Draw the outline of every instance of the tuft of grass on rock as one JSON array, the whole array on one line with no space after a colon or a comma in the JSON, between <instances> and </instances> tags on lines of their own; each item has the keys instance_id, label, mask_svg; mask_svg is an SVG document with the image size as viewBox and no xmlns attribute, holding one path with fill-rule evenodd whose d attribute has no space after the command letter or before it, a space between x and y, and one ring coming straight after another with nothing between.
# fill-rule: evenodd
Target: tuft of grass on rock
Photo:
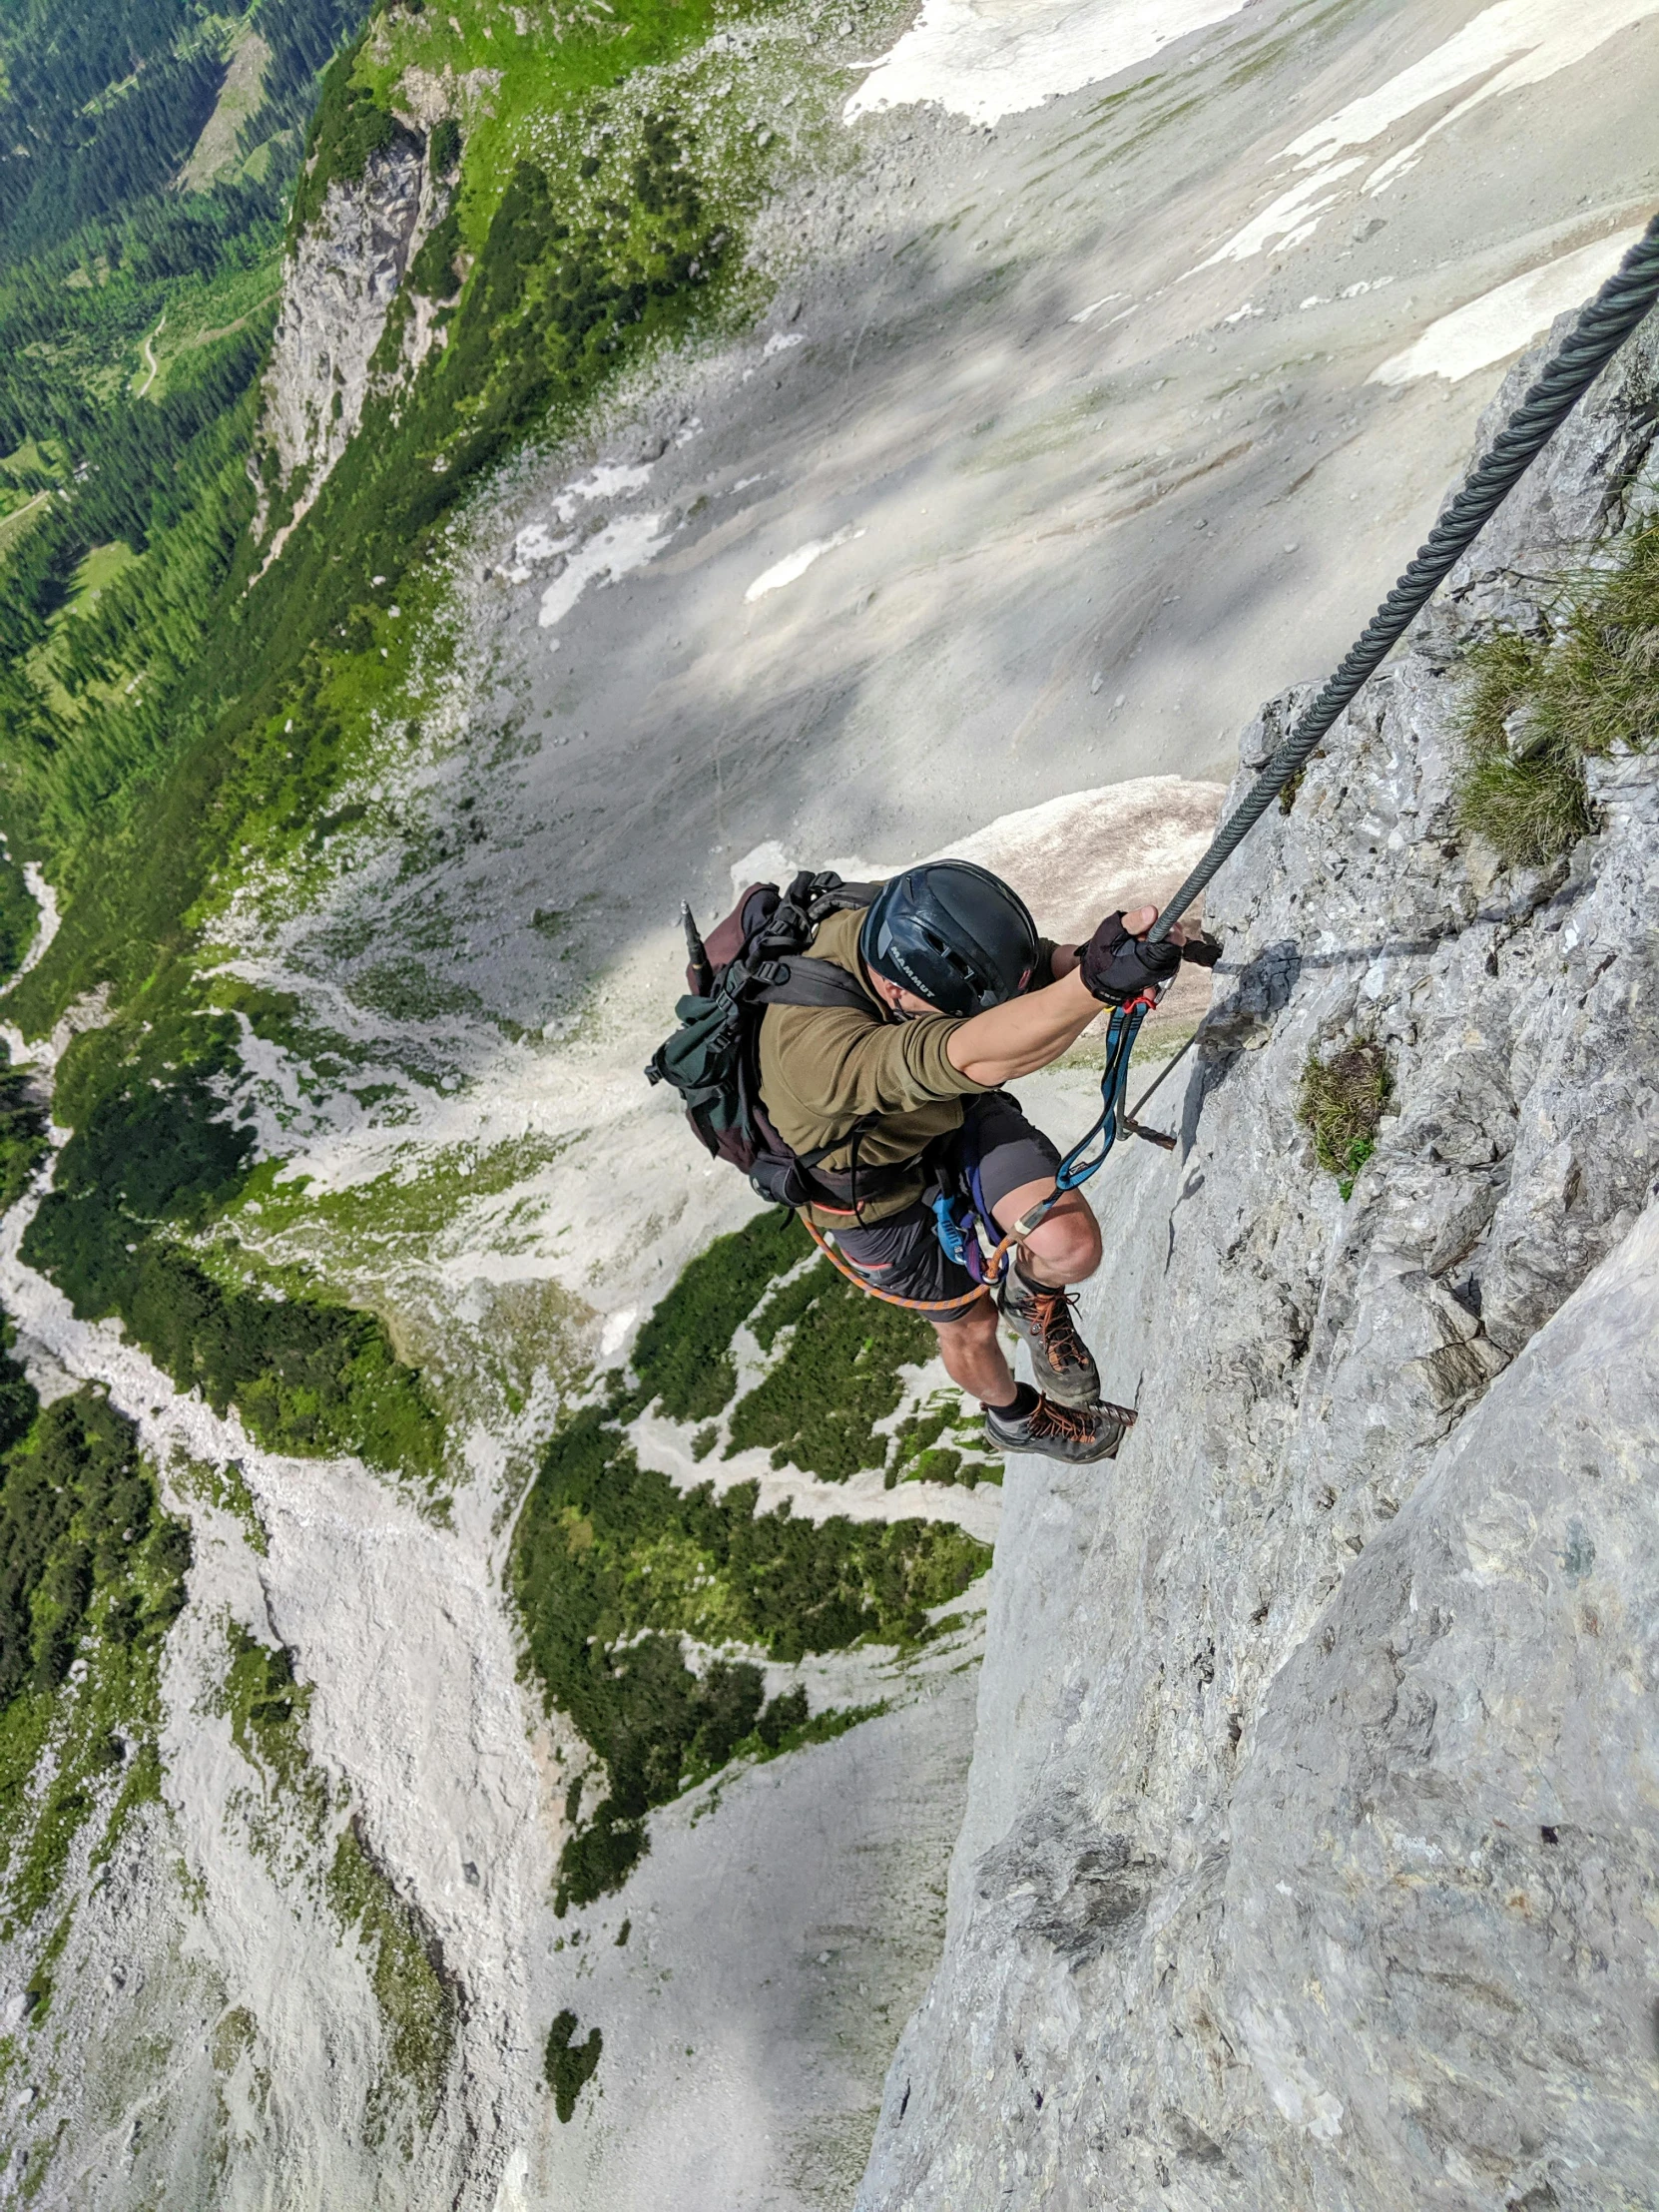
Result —
<instances>
[{"instance_id":1,"label":"tuft of grass on rock","mask_svg":"<svg viewBox=\"0 0 1659 2212\"><path fill-rule=\"evenodd\" d=\"M1547 674L1550 702L1564 736L1585 756L1603 756L1622 743L1644 752L1659 746L1659 519L1632 535L1617 566L1575 596Z\"/></svg>"},{"instance_id":2,"label":"tuft of grass on rock","mask_svg":"<svg viewBox=\"0 0 1659 2212\"><path fill-rule=\"evenodd\" d=\"M1557 618L1537 634L1499 633L1476 644L1468 658L1469 683L1460 717L1464 760L1457 793L1458 824L1466 835L1478 835L1509 864L1544 866L1595 828L1582 763L1624 745L1646 752L1659 743L1659 526L1658 521L1632 535L1615 568L1578 583Z\"/></svg>"},{"instance_id":3,"label":"tuft of grass on rock","mask_svg":"<svg viewBox=\"0 0 1659 2212\"><path fill-rule=\"evenodd\" d=\"M1345 1201L1351 1196L1356 1178L1374 1150L1382 1115L1393 1085L1384 1049L1375 1039L1359 1038L1324 1059L1312 1052L1304 1069L1297 1110L1298 1120L1312 1133L1318 1164L1337 1177Z\"/></svg>"},{"instance_id":4,"label":"tuft of grass on rock","mask_svg":"<svg viewBox=\"0 0 1659 2212\"><path fill-rule=\"evenodd\" d=\"M1543 866L1589 831L1592 823L1580 752L1566 739L1544 694L1549 660L1547 641L1503 632L1474 646L1468 659L1473 682L1463 712L1464 759L1457 790L1458 825L1466 836L1478 836L1507 863Z\"/></svg>"}]
</instances>

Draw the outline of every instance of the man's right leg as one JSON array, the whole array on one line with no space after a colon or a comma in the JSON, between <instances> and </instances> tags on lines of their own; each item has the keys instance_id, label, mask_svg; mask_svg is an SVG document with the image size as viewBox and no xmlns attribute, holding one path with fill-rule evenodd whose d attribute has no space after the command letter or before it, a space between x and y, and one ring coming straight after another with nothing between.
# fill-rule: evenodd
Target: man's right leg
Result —
<instances>
[{"instance_id":1,"label":"man's right leg","mask_svg":"<svg viewBox=\"0 0 1659 2212\"><path fill-rule=\"evenodd\" d=\"M998 1297L1003 1316L1027 1346L1037 1386L1050 1398L1071 1408L1089 1408L1101 1405L1100 1379L1093 1356L1077 1330L1071 1288L1094 1274L1101 1258L1101 1236L1090 1207L1080 1190L1067 1191L1054 1202L1058 1147L1026 1118L1011 1094L993 1093L971 1102L964 1138L976 1159L979 1201L1005 1233L1043 1201L1053 1206L1039 1227L1013 1254Z\"/></svg>"}]
</instances>

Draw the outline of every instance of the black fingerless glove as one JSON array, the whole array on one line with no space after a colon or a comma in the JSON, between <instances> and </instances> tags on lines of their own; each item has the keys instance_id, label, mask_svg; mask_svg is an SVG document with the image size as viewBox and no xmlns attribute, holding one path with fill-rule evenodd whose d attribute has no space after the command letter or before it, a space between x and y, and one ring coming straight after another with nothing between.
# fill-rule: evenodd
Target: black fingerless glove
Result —
<instances>
[{"instance_id":1,"label":"black fingerless glove","mask_svg":"<svg viewBox=\"0 0 1659 2212\"><path fill-rule=\"evenodd\" d=\"M1223 948L1218 940L1206 934L1187 940L1181 948L1181 957L1185 962L1213 969L1219 961Z\"/></svg>"},{"instance_id":2,"label":"black fingerless glove","mask_svg":"<svg viewBox=\"0 0 1659 2212\"><path fill-rule=\"evenodd\" d=\"M1089 941L1079 949L1079 970L1086 988L1098 1000L1108 1005L1124 1003L1154 983L1163 982L1175 974L1181 963L1181 948L1164 940L1154 943L1128 934L1121 910L1103 920Z\"/></svg>"}]
</instances>

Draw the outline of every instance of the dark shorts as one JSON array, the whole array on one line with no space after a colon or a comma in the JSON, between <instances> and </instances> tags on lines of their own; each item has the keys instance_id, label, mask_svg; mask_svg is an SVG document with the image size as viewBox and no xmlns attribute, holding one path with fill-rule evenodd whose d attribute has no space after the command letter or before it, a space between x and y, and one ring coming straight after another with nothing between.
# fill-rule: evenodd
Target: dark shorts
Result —
<instances>
[{"instance_id":1,"label":"dark shorts","mask_svg":"<svg viewBox=\"0 0 1659 2212\"><path fill-rule=\"evenodd\" d=\"M834 1242L841 1255L876 1287L902 1298L932 1302L953 1299L974 1289L972 1277L946 1254L939 1241L931 1204L921 1200L894 1215L870 1226L835 1230ZM1012 1189L1054 1174L1062 1155L1051 1139L1026 1119L1014 1098L1000 1091L977 1096L968 1105L963 1131L953 1140L945 1162L960 1169L966 1146L972 1145L977 1153L981 1194L986 1206L994 1210ZM942 1323L963 1318L971 1309L937 1317Z\"/></svg>"}]
</instances>

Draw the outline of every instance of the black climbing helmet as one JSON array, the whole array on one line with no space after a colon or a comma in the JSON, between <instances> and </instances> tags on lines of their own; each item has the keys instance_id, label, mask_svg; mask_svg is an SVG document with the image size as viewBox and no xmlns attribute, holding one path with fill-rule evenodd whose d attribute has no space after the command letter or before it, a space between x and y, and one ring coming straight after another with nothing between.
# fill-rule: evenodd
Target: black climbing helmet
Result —
<instances>
[{"instance_id":1,"label":"black climbing helmet","mask_svg":"<svg viewBox=\"0 0 1659 2212\"><path fill-rule=\"evenodd\" d=\"M995 875L973 863L949 859L914 866L884 884L867 912L860 936L860 951L867 966L884 979L916 994L946 1014L967 1017L1008 1000L1024 987L1038 959L1038 937L1031 915L1016 893Z\"/></svg>"}]
</instances>

